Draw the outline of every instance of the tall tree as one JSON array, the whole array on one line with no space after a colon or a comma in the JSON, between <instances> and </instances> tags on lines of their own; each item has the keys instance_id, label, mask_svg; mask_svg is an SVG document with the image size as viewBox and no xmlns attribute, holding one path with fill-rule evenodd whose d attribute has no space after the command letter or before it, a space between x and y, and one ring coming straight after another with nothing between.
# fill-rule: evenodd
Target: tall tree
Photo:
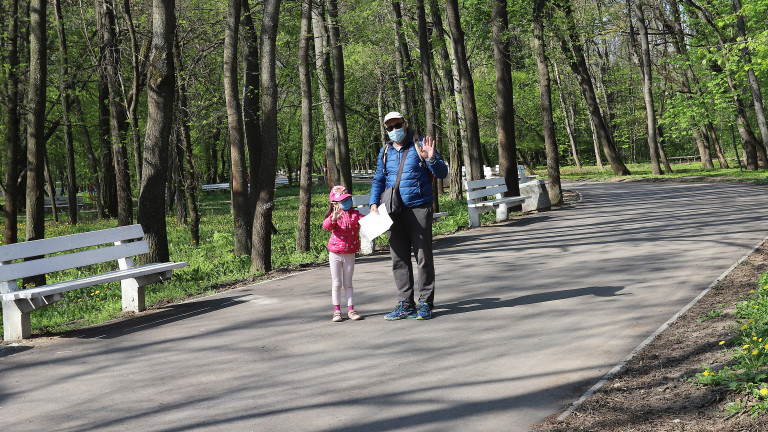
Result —
<instances>
[{"instance_id":1,"label":"tall tree","mask_svg":"<svg viewBox=\"0 0 768 432\"><path fill-rule=\"evenodd\" d=\"M464 34L461 25L457 0L446 0L446 16L451 36L451 40L459 77L467 135L467 141L464 147L464 157L468 180L480 179L484 177L480 138L475 95L474 84L467 58Z\"/></svg>"},{"instance_id":2,"label":"tall tree","mask_svg":"<svg viewBox=\"0 0 768 432\"><path fill-rule=\"evenodd\" d=\"M200 217L197 202L198 191L197 172L194 161L189 122L190 115L189 113L187 93L187 84L184 78L184 72L181 53L181 49L178 42L178 38L174 36L174 62L176 73L176 92L179 110L178 111L178 119L181 138L183 144L185 177L185 184L191 243L194 246L198 246L200 242L199 227Z\"/></svg>"},{"instance_id":3,"label":"tall tree","mask_svg":"<svg viewBox=\"0 0 768 432\"><path fill-rule=\"evenodd\" d=\"M46 148L46 142L44 125L46 102L47 63L47 0L31 0L29 6L29 55L27 104L28 108L27 121L27 172L26 195L26 241L38 240L44 238L44 201L43 197L44 183L44 171Z\"/></svg>"},{"instance_id":4,"label":"tall tree","mask_svg":"<svg viewBox=\"0 0 768 432\"><path fill-rule=\"evenodd\" d=\"M509 46L509 38L507 0L493 0L493 34L496 77L496 100L497 110L496 127L498 142L499 176L504 178L508 189L507 196L519 196L519 181L515 156L516 150L514 112L514 95L512 82Z\"/></svg>"},{"instance_id":5,"label":"tall tree","mask_svg":"<svg viewBox=\"0 0 768 432\"><path fill-rule=\"evenodd\" d=\"M110 133L112 146L112 160L114 164L117 193L117 210L118 224L122 226L133 224L133 202L129 167L126 148L128 120L123 99L119 61L120 57L120 48L117 40L113 4L105 0L96 0L100 48L109 96Z\"/></svg>"},{"instance_id":6,"label":"tall tree","mask_svg":"<svg viewBox=\"0 0 768 432\"><path fill-rule=\"evenodd\" d=\"M409 122L412 127L417 128L419 125L415 113L415 108L414 104L415 100L414 93L412 86L413 82L413 65L404 31L401 4L400 0L392 0L391 3L393 14L393 21L396 37L396 69L398 76L398 86L400 93L400 108L401 112Z\"/></svg>"},{"instance_id":7,"label":"tall tree","mask_svg":"<svg viewBox=\"0 0 768 432\"><path fill-rule=\"evenodd\" d=\"M591 74L587 65L582 42L578 33L572 9L572 0L567 0L555 3L565 13L566 36L560 35L562 50L569 62L570 66L578 81L587 105L596 136L613 170L616 175L629 175L630 171L624 163L616 146L611 132L601 112L592 80Z\"/></svg>"},{"instance_id":8,"label":"tall tree","mask_svg":"<svg viewBox=\"0 0 768 432\"><path fill-rule=\"evenodd\" d=\"M130 124L133 144L135 171L138 184L141 184L142 168L142 151L138 119L139 94L145 82L146 52L139 52L139 45L132 17L130 6L130 0L123 0L122 5L128 31L131 51L131 67L133 78L130 91L125 97L126 110ZM144 47L148 47L148 42Z\"/></svg>"},{"instance_id":9,"label":"tall tree","mask_svg":"<svg viewBox=\"0 0 768 432\"><path fill-rule=\"evenodd\" d=\"M351 173L350 155L345 104L345 88L344 83L345 75L343 49L340 39L338 1L334 0L327 0L327 6L329 21L329 28L330 42L333 61L333 106L335 115L337 142L336 148L338 165L341 176L341 183L351 192L353 188Z\"/></svg>"},{"instance_id":10,"label":"tall tree","mask_svg":"<svg viewBox=\"0 0 768 432\"><path fill-rule=\"evenodd\" d=\"M253 214L258 194L258 184L261 155L261 148L260 101L260 73L258 41L258 35L254 25L251 8L248 0L243 0L242 4L243 8L243 34L244 38L243 51L244 70L243 85L243 120L245 145L248 153L249 179L249 211L247 221L249 239L251 234Z\"/></svg>"},{"instance_id":11,"label":"tall tree","mask_svg":"<svg viewBox=\"0 0 768 432\"><path fill-rule=\"evenodd\" d=\"M248 254L251 249L248 225L249 221L248 188L245 181L246 177L246 165L244 141L244 128L242 120L242 110L238 85L238 49L239 31L241 16L241 0L229 0L226 18L226 25L224 47L224 71L223 75L226 103L232 178L231 185L232 211L234 226L234 254L239 255Z\"/></svg>"},{"instance_id":12,"label":"tall tree","mask_svg":"<svg viewBox=\"0 0 768 432\"><path fill-rule=\"evenodd\" d=\"M652 88L652 75L650 49L648 34L648 29L646 25L642 1L636 1L632 4L627 0L627 6L628 8L627 13L629 20L629 34L635 60L641 72L643 94L645 103L646 113L647 137L653 175L659 175L663 174L659 160L658 148L659 144L657 136L657 125ZM632 14L633 10L637 20L637 26L639 31L640 49L640 54L637 53L635 29L632 23Z\"/></svg>"},{"instance_id":13,"label":"tall tree","mask_svg":"<svg viewBox=\"0 0 768 432\"><path fill-rule=\"evenodd\" d=\"M74 147L71 120L71 107L70 94L73 89L73 84L72 79L69 73L68 56L68 52L60 0L54 0L56 28L59 43L60 97L62 108L62 124L64 131L65 150L67 170L68 216L70 224L77 224L78 210Z\"/></svg>"},{"instance_id":14,"label":"tall tree","mask_svg":"<svg viewBox=\"0 0 768 432\"><path fill-rule=\"evenodd\" d=\"M744 12L741 4L741 0L732 0L732 9L736 17L736 30L742 45L741 47L742 59L745 66L745 70L751 93L753 97L753 103L755 112L755 116L761 135L764 147L768 149L768 124L765 116L762 96L759 82L752 64L752 55L747 44L747 40L746 27L744 17Z\"/></svg>"},{"instance_id":15,"label":"tall tree","mask_svg":"<svg viewBox=\"0 0 768 432\"><path fill-rule=\"evenodd\" d=\"M274 208L274 184L276 172L277 152L278 148L277 121L277 88L275 64L276 60L276 42L279 12L280 0L265 0L261 29L261 77L263 125L263 146L259 184L259 195L253 221L252 261L251 270L255 272L267 272L272 269L271 254L272 215Z\"/></svg>"},{"instance_id":16,"label":"tall tree","mask_svg":"<svg viewBox=\"0 0 768 432\"><path fill-rule=\"evenodd\" d=\"M7 97L6 106L6 165L4 218L4 244L16 243L18 239L18 212L19 194L20 138L19 93L19 67L18 44L19 40L18 21L18 0L10 0L8 4L8 13L9 21L7 37L7 74L6 93Z\"/></svg>"},{"instance_id":17,"label":"tall tree","mask_svg":"<svg viewBox=\"0 0 768 432\"><path fill-rule=\"evenodd\" d=\"M173 121L175 82L175 74L173 58L173 45L176 23L173 0L153 0L152 13L153 32L147 79L148 101L148 111L143 160L143 172L139 198L138 222L142 225L149 248L149 252L145 258L147 262L169 262L169 254L164 206L165 202L164 187L167 181L167 171L168 149Z\"/></svg>"},{"instance_id":18,"label":"tall tree","mask_svg":"<svg viewBox=\"0 0 768 432\"><path fill-rule=\"evenodd\" d=\"M440 85L445 96L445 101L444 105L446 114L445 136L448 142L449 154L450 184L450 199L460 199L462 194L461 149L458 139L459 133L458 116L455 104L452 102L456 99L453 84L454 78L451 65L450 55L447 49L441 14L437 0L430 0L430 9L434 32L434 45L440 61L439 69Z\"/></svg>"},{"instance_id":19,"label":"tall tree","mask_svg":"<svg viewBox=\"0 0 768 432\"><path fill-rule=\"evenodd\" d=\"M299 47L299 77L301 92L302 119L301 123L302 131L302 150L299 182L300 186L296 241L296 252L309 252L311 224L310 216L312 191L312 158L314 143L312 132L312 97L310 63L309 54L312 34L311 23L312 0L301 0L301 17Z\"/></svg>"},{"instance_id":20,"label":"tall tree","mask_svg":"<svg viewBox=\"0 0 768 432\"><path fill-rule=\"evenodd\" d=\"M333 99L333 81L330 66L330 57L327 30L325 24L325 2L321 0L312 9L312 17L315 51L315 64L318 80L318 91L320 96L323 113L326 141L326 173L329 186L340 184L341 177L337 163L336 151L337 133Z\"/></svg>"},{"instance_id":21,"label":"tall tree","mask_svg":"<svg viewBox=\"0 0 768 432\"><path fill-rule=\"evenodd\" d=\"M534 49L537 62L541 110L547 165L549 198L552 204L558 204L562 202L562 195L556 137L552 113L551 94L551 83L547 61L544 36L543 13L547 0L535 0L533 14Z\"/></svg>"}]
</instances>

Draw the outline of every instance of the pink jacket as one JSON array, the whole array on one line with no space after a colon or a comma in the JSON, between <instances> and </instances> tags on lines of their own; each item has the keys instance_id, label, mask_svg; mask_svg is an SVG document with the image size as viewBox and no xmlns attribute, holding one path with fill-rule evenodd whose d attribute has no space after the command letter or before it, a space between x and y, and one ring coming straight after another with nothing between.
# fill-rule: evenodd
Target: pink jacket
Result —
<instances>
[{"instance_id":1,"label":"pink jacket","mask_svg":"<svg viewBox=\"0 0 768 432\"><path fill-rule=\"evenodd\" d=\"M362 217L361 213L355 209L346 211L342 211L340 216L336 221L332 221L330 214L323 222L323 228L328 231L332 232L327 248L330 252L341 254L356 253L360 248L359 232L360 228L359 221Z\"/></svg>"}]
</instances>

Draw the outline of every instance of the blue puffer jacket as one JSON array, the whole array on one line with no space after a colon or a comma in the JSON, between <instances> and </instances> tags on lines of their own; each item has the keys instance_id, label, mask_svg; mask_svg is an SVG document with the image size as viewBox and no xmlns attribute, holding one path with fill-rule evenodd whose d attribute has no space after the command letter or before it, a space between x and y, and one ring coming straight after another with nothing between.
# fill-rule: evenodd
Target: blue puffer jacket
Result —
<instances>
[{"instance_id":1,"label":"blue puffer jacket","mask_svg":"<svg viewBox=\"0 0 768 432\"><path fill-rule=\"evenodd\" d=\"M396 150L390 141L388 146L382 147L378 156L376 172L372 181L369 205L379 205L381 195L386 188L393 186L396 182L400 161L406 148L410 148L406 157L401 178L399 189L404 206L409 208L432 202L433 198L432 186L430 173L439 178L446 178L449 169L436 150L435 153L435 161L430 164L420 158L413 141L410 137L403 144L400 150ZM382 162L382 156L385 148L389 148L386 163L386 174Z\"/></svg>"}]
</instances>

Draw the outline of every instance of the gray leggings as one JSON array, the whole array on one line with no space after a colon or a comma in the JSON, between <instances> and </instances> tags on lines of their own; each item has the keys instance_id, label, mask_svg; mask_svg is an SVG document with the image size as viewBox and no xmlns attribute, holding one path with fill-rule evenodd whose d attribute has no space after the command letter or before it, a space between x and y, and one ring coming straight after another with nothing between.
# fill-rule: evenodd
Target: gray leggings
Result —
<instances>
[{"instance_id":1,"label":"gray leggings","mask_svg":"<svg viewBox=\"0 0 768 432\"><path fill-rule=\"evenodd\" d=\"M432 206L430 202L416 207L402 209L402 213L394 222L391 228L389 242L395 284L398 290L398 302L402 302L408 306L415 306L414 297L414 277L411 259L411 250L415 258L418 268L418 274L419 302L434 303L435 276L432 246Z\"/></svg>"}]
</instances>

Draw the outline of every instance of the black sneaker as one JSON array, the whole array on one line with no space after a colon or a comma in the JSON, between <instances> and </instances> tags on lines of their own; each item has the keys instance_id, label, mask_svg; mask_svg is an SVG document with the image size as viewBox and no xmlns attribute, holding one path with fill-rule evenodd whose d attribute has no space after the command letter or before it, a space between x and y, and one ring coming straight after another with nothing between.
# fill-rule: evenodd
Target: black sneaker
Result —
<instances>
[{"instance_id":1,"label":"black sneaker","mask_svg":"<svg viewBox=\"0 0 768 432\"><path fill-rule=\"evenodd\" d=\"M431 318L432 316L432 310L433 306L429 304L430 303L422 302L419 309L417 313L417 319L420 320L427 320Z\"/></svg>"}]
</instances>

